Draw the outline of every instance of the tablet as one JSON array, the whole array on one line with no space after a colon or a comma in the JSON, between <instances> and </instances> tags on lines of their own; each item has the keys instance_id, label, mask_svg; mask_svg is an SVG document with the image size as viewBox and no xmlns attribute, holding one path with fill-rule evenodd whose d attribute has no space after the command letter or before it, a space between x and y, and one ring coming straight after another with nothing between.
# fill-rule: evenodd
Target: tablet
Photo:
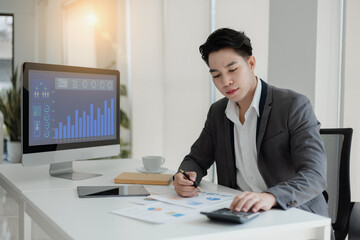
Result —
<instances>
[{"instance_id":1,"label":"tablet","mask_svg":"<svg viewBox=\"0 0 360 240\"><path fill-rule=\"evenodd\" d=\"M78 186L77 189L78 194L79 198L86 198L107 197L116 197L137 196L149 196L150 194L143 186L139 185L134 185L136 186Z\"/></svg>"}]
</instances>

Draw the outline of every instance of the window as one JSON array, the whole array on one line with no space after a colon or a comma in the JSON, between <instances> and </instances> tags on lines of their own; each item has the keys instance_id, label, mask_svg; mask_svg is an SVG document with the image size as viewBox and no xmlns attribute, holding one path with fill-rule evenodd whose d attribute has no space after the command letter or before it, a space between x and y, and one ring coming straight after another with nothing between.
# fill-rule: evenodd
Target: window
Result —
<instances>
[{"instance_id":1,"label":"window","mask_svg":"<svg viewBox=\"0 0 360 240\"><path fill-rule=\"evenodd\" d=\"M0 14L0 87L10 85L10 77L14 69L14 14Z\"/></svg>"}]
</instances>

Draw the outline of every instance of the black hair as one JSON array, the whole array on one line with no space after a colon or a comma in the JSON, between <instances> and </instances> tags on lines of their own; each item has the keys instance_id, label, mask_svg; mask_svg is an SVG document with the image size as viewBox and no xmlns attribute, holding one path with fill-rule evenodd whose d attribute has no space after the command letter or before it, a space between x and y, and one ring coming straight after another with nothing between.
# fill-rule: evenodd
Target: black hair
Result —
<instances>
[{"instance_id":1,"label":"black hair","mask_svg":"<svg viewBox=\"0 0 360 240\"><path fill-rule=\"evenodd\" d=\"M239 55L245 58L252 56L252 48L250 39L246 36L244 32L236 31L232 29L226 28L222 28L217 30L210 34L205 43L200 46L199 48L202 58L208 66L208 58L210 53L218 51L225 48L231 48L235 50Z\"/></svg>"}]
</instances>

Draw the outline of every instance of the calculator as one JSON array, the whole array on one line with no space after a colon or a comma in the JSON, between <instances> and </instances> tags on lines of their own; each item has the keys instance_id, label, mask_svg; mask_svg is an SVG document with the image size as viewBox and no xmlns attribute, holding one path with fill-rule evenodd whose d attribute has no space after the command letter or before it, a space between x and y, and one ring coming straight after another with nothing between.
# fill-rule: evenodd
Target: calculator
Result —
<instances>
[{"instance_id":1,"label":"calculator","mask_svg":"<svg viewBox=\"0 0 360 240\"><path fill-rule=\"evenodd\" d=\"M214 220L224 221L238 223L244 223L260 215L260 213L259 212L255 213L251 212L238 212L231 210L228 208L220 208L222 209L218 209L211 212L199 212L202 214L206 215L209 219Z\"/></svg>"}]
</instances>

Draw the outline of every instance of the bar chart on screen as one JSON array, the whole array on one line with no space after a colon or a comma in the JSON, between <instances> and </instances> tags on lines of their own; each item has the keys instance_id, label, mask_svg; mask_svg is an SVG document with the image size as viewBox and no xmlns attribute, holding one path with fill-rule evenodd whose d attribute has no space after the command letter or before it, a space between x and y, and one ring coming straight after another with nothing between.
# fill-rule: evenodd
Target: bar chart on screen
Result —
<instances>
[{"instance_id":1,"label":"bar chart on screen","mask_svg":"<svg viewBox=\"0 0 360 240\"><path fill-rule=\"evenodd\" d=\"M95 108L93 104L89 104L88 109L75 109L72 115L63 116L62 119L64 120L57 122L55 129L55 139L67 139L69 140L79 138L88 138L95 137L114 136L114 99L111 97L110 101L104 100L102 107Z\"/></svg>"},{"instance_id":2,"label":"bar chart on screen","mask_svg":"<svg viewBox=\"0 0 360 240\"><path fill-rule=\"evenodd\" d=\"M30 116L29 127L31 131L30 139L33 146L44 144L62 144L103 140L116 139L116 126L117 118L116 114L117 110L115 80L103 75L85 77L78 77L78 75L66 75L52 74L51 78L47 77L42 73L36 71L32 73L32 83L29 106L32 112Z\"/></svg>"}]
</instances>

